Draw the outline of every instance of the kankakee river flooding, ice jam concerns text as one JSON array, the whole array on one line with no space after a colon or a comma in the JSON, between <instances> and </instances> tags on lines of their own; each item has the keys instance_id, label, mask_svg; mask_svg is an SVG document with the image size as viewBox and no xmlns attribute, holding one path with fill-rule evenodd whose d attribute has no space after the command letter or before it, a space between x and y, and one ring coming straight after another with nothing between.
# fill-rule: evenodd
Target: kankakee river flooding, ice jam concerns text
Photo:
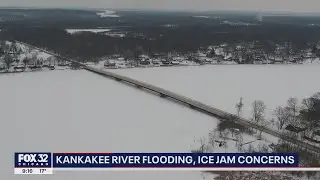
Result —
<instances>
[{"instance_id":1,"label":"kankakee river flooding, ice jam concerns text","mask_svg":"<svg viewBox=\"0 0 320 180\"><path fill-rule=\"evenodd\" d=\"M111 164L115 165L120 164L134 165L145 164L149 165L170 164L175 164L198 165L217 165L226 164L228 165L237 164L294 164L295 160L294 156L253 156L234 156L230 155L222 156L207 155L197 156L133 156L113 156L107 155L101 156L56 156L56 164Z\"/></svg>"}]
</instances>

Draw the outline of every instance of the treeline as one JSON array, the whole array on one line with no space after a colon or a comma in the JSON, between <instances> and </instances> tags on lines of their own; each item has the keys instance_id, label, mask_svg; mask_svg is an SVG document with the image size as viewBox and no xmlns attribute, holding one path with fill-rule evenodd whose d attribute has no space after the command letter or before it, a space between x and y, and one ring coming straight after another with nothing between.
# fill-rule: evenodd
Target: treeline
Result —
<instances>
[{"instance_id":1,"label":"treeline","mask_svg":"<svg viewBox=\"0 0 320 180\"><path fill-rule=\"evenodd\" d=\"M0 71L3 70L4 70L8 71L13 63L15 62L19 62L18 55L22 53L22 50L19 48L18 47L16 43L7 43L4 41L0 41L0 62L1 66L0 67Z\"/></svg>"},{"instance_id":2,"label":"treeline","mask_svg":"<svg viewBox=\"0 0 320 180\"><path fill-rule=\"evenodd\" d=\"M265 103L261 100L257 100L252 103L252 121L261 126L267 126L272 128L276 127L278 130L283 132L289 136L297 138L297 139L306 140L320 145L320 141L313 139L315 137L320 135L320 91L310 97L302 99L301 104L297 98L289 98L285 106L279 106L274 109L273 118L269 120L266 116L266 111L267 107ZM236 104L237 115L240 116L242 112L244 105L241 98L239 103ZM218 126L223 130L229 127L224 124L221 125Z\"/></svg>"},{"instance_id":3,"label":"treeline","mask_svg":"<svg viewBox=\"0 0 320 180\"><path fill-rule=\"evenodd\" d=\"M207 47L210 45L219 45L223 43L230 43L228 44L257 41L266 52L274 49L276 44L288 42L291 42L297 51L307 48L312 48L320 38L320 32L318 27L303 27L288 25L273 25L243 26L237 27L226 25L218 25L214 26L210 25L193 26L187 26L172 28L153 26L144 26L123 28L120 30L133 35L122 38L110 37L102 34L86 33L79 35L70 35L64 29L56 28L17 28L7 29L0 32L0 38L3 39L24 41L33 45L54 51L62 55L83 60L89 60L117 53L122 54L127 51L136 49L137 47L141 47L145 53L165 53L173 51L183 53L193 52L197 50L201 47ZM132 34L143 34L145 37L136 37Z\"/></svg>"},{"instance_id":4,"label":"treeline","mask_svg":"<svg viewBox=\"0 0 320 180\"><path fill-rule=\"evenodd\" d=\"M267 127L273 129L275 125L281 133L302 141L308 141L320 145L320 142L312 141L313 137L320 136L320 91L308 98L304 98L300 104L296 98L290 98L285 106L278 106L274 111L274 118L270 119L267 118L265 112L267 107L263 101L259 100L254 101L251 105L252 107L252 122L258 125ZM209 134L208 138L200 139L201 147L196 151L205 152L210 152L214 151L216 142L217 139L222 138L224 144L230 139L229 134L236 139L236 147L239 152L268 152L269 148L264 146L258 147L254 147L249 144L247 149L242 146L244 140L241 133L245 133L257 136L260 140L262 139L261 132L256 132L250 127L246 127L236 123L236 121L231 120L229 121L223 121L211 132ZM300 152L301 162L307 166L320 166L320 154L313 154L305 150L306 147L296 147L296 145L285 142L281 142L273 147L273 152ZM244 105L241 100L236 106L238 116L241 116L241 112ZM229 146L224 145L223 145L226 151ZM312 160L316 159L316 161Z\"/></svg>"},{"instance_id":5,"label":"treeline","mask_svg":"<svg viewBox=\"0 0 320 180\"><path fill-rule=\"evenodd\" d=\"M309 167L319 167L320 163L320 154L310 151L304 147L279 139L278 143L274 144L261 144L254 146L250 143L254 142L244 138L243 133L250 134L258 137L258 140L262 140L261 133L255 132L252 128L243 126L238 124L234 121L221 121L218 126L218 127L209 132L207 137L198 138L199 148L191 152L211 153L216 151L219 148L224 148L226 153L230 145L227 141L231 142L235 141L235 147L232 151L251 153L283 153L294 152L299 153L299 162L300 166ZM304 137L314 138L316 135L320 136L320 91L309 97L303 99L300 104L296 98L290 98L285 106L278 106L274 111L274 120L268 120L265 115L266 106L263 101L257 100L252 103L252 121L261 126L270 126L270 124L274 124L285 134L298 140L307 141ZM294 172L282 172L278 174L274 172L267 173L247 172L241 172L230 172L226 173L222 172L218 173L222 179L227 178L232 180L243 179L261 179L261 175L264 174L268 180L279 179L293 180L305 177L311 180L318 180L320 176L319 172L306 171ZM239 103L236 104L237 114L240 115L244 105L241 98ZM297 132L290 131L289 126L296 127ZM303 137L298 137L300 133Z\"/></svg>"}]
</instances>

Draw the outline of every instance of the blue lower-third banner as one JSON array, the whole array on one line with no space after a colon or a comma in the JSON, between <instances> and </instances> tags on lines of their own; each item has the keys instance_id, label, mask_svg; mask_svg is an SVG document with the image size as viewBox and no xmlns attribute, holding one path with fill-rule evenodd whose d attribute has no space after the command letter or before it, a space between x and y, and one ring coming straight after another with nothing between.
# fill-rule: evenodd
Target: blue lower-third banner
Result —
<instances>
[{"instance_id":1,"label":"blue lower-third banner","mask_svg":"<svg viewBox=\"0 0 320 180\"><path fill-rule=\"evenodd\" d=\"M15 168L95 168L190 168L231 167L235 168L250 167L260 168L267 167L299 167L298 153L283 153L279 154L269 153L46 153L32 152L30 153L15 153Z\"/></svg>"}]
</instances>

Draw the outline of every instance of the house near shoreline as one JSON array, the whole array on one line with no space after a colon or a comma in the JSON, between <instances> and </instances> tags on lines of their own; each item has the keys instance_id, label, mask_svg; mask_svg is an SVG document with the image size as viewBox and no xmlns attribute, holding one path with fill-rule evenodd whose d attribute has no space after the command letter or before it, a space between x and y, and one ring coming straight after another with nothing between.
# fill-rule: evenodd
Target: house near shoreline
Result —
<instances>
[{"instance_id":1,"label":"house near shoreline","mask_svg":"<svg viewBox=\"0 0 320 180\"><path fill-rule=\"evenodd\" d=\"M309 128L305 127L301 127L294 125L290 124L286 126L285 129L287 132L288 133L292 135L292 136L296 136L299 140L302 140L305 135L305 131Z\"/></svg>"},{"instance_id":2,"label":"house near shoreline","mask_svg":"<svg viewBox=\"0 0 320 180\"><path fill-rule=\"evenodd\" d=\"M302 140L307 140L316 143L320 143L320 122L319 124L320 116L320 100L315 98L310 98L309 100L310 106L312 103L312 108L310 107L313 110L304 110L300 111L300 117L298 118L302 118L306 120L302 120L295 122L294 122L290 124L285 127L285 131L293 136L295 136Z\"/></svg>"}]
</instances>

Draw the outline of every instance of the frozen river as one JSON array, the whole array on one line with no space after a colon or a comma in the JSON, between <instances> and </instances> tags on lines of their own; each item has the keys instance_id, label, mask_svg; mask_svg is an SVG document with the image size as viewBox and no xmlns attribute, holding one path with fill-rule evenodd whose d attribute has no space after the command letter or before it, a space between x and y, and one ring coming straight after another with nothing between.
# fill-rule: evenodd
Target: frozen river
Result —
<instances>
[{"instance_id":1,"label":"frozen river","mask_svg":"<svg viewBox=\"0 0 320 180\"><path fill-rule=\"evenodd\" d=\"M183 180L199 180L203 178L200 172L68 172L59 172L51 176L13 176L13 153L17 151L81 152L190 152L195 145L194 138L206 136L210 129L214 128L218 121L213 118L166 100L106 78L83 70L77 71L65 70L67 71L54 71L0 75L0 111L2 121L1 130L1 172L0 179L28 179L32 180L53 179L60 180L69 179L85 180L89 179L100 180L110 179L121 180L145 179L152 180L162 179Z\"/></svg>"}]
</instances>

